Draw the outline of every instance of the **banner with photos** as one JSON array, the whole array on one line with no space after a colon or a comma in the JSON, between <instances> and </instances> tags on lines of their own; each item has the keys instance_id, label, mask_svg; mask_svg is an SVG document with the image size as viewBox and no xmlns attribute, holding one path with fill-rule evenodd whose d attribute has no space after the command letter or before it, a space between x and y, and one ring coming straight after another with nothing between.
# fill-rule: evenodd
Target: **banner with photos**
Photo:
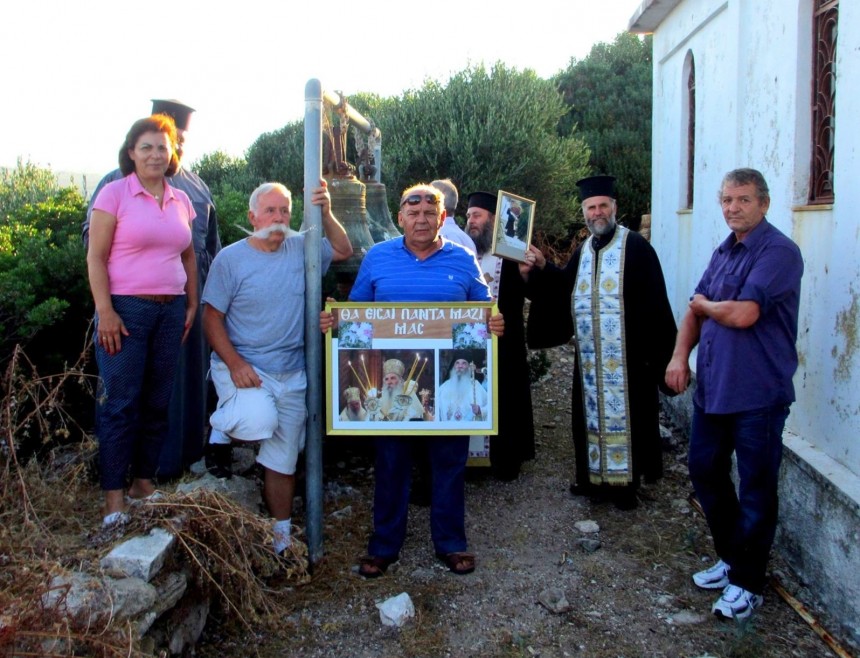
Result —
<instances>
[{"instance_id":1,"label":"banner with photos","mask_svg":"<svg viewBox=\"0 0 860 658\"><path fill-rule=\"evenodd\" d=\"M326 432L332 435L493 435L498 433L496 338L488 331L488 318L499 311L493 303L366 303L330 302L325 307L334 316L334 325L326 340Z\"/></svg>"}]
</instances>

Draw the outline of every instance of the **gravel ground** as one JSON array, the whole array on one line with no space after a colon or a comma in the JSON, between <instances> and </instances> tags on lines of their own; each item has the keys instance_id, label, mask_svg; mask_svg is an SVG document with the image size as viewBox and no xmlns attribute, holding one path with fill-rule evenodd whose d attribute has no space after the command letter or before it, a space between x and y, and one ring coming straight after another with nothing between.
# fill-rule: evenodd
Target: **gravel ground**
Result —
<instances>
[{"instance_id":1,"label":"gravel ground","mask_svg":"<svg viewBox=\"0 0 860 658\"><path fill-rule=\"evenodd\" d=\"M573 467L569 404L572 353L569 346L550 350L551 373L533 388L538 458L526 464L518 481L506 483L493 480L485 469L474 469L467 484L467 534L479 564L474 574L460 577L451 574L433 559L428 509L410 505L409 533L400 560L383 578L367 581L355 574L355 560L364 552L371 521L372 462L365 443L327 443L325 557L316 567L311 584L283 590L278 596L287 597L291 614L284 619L282 632L250 635L212 617L197 652L204 656L280 656L373 658L382 657L646 656L687 657L800 657L833 655L814 633L772 589L765 591L765 604L747 624L716 620L709 611L716 594L696 589L689 574L710 564L712 546L705 522L690 504L684 437L676 430L664 441L666 476L656 484L642 487L638 509L620 512L613 505L570 496L568 487ZM382 625L376 603L404 592L412 599L416 614L399 629ZM803 592L776 558L770 566L788 590ZM600 530L590 534L577 528L578 521L594 521ZM554 612L539 601L555 602L563 595L561 609Z\"/></svg>"}]
</instances>

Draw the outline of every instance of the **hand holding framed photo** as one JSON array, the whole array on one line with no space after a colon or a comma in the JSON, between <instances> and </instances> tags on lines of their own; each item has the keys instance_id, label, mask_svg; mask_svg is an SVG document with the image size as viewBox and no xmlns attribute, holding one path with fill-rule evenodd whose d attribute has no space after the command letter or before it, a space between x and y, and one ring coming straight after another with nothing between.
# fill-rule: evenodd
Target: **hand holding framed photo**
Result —
<instances>
[{"instance_id":1,"label":"hand holding framed photo","mask_svg":"<svg viewBox=\"0 0 860 658\"><path fill-rule=\"evenodd\" d=\"M494 229L492 253L497 256L523 263L525 262L525 255L532 238L536 202L527 198L499 189L496 213L496 221Z\"/></svg>"}]
</instances>

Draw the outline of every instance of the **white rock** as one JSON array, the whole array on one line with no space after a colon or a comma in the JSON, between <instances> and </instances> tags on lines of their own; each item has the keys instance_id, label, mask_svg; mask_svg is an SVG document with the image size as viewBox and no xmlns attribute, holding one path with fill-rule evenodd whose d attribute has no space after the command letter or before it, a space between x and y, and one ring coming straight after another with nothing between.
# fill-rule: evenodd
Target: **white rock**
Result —
<instances>
[{"instance_id":1,"label":"white rock","mask_svg":"<svg viewBox=\"0 0 860 658\"><path fill-rule=\"evenodd\" d=\"M147 610L155 605L157 597L157 591L155 587L139 578L132 577L115 580L106 578L106 584L110 591L115 615L120 618L133 617Z\"/></svg>"},{"instance_id":2,"label":"white rock","mask_svg":"<svg viewBox=\"0 0 860 658\"><path fill-rule=\"evenodd\" d=\"M175 540L174 535L160 528L155 528L146 536L135 537L117 546L106 556L100 562L102 569L121 573L127 576L140 578L148 582L161 569L168 551Z\"/></svg>"},{"instance_id":3,"label":"white rock","mask_svg":"<svg viewBox=\"0 0 860 658\"><path fill-rule=\"evenodd\" d=\"M110 578L99 578L79 572L74 572L68 575L54 577L51 582L49 591L41 598L46 609L55 609L76 620L81 623L95 623L110 617L123 619L135 616L154 605L157 595L156 590L153 586L138 578L125 578L117 580Z\"/></svg>"},{"instance_id":4,"label":"white rock","mask_svg":"<svg viewBox=\"0 0 860 658\"><path fill-rule=\"evenodd\" d=\"M155 611L148 611L140 617L137 623L138 636L141 637L147 633L158 616Z\"/></svg>"},{"instance_id":5,"label":"white rock","mask_svg":"<svg viewBox=\"0 0 860 658\"><path fill-rule=\"evenodd\" d=\"M233 446L232 455L233 459L231 469L234 474L241 475L249 471L255 466L256 460L256 450L252 447Z\"/></svg>"},{"instance_id":6,"label":"white rock","mask_svg":"<svg viewBox=\"0 0 860 658\"><path fill-rule=\"evenodd\" d=\"M259 513L262 501L260 487L252 481L243 477L235 476L229 479L219 479L207 472L200 478L191 482L182 483L176 486L177 493L190 493L198 489L204 489L217 492L222 494L254 513Z\"/></svg>"},{"instance_id":7,"label":"white rock","mask_svg":"<svg viewBox=\"0 0 860 658\"><path fill-rule=\"evenodd\" d=\"M575 528L582 533L591 534L599 532L600 528L596 522L592 520L587 520L583 521L579 521L574 524Z\"/></svg>"},{"instance_id":8,"label":"white rock","mask_svg":"<svg viewBox=\"0 0 860 658\"><path fill-rule=\"evenodd\" d=\"M555 614L560 614L568 611L572 608L564 593L560 588L552 587L542 591L538 597L539 603Z\"/></svg>"},{"instance_id":9,"label":"white rock","mask_svg":"<svg viewBox=\"0 0 860 658\"><path fill-rule=\"evenodd\" d=\"M330 514L330 517L336 519L342 519L351 518L353 510L351 505L349 505L344 508L335 511Z\"/></svg>"},{"instance_id":10,"label":"white rock","mask_svg":"<svg viewBox=\"0 0 860 658\"><path fill-rule=\"evenodd\" d=\"M186 647L193 647L197 642L205 626L209 610L209 600L207 599L187 609L187 613L174 629L169 640L168 647L172 654L181 654Z\"/></svg>"},{"instance_id":11,"label":"white rock","mask_svg":"<svg viewBox=\"0 0 860 658\"><path fill-rule=\"evenodd\" d=\"M173 572L165 575L152 585L156 588L157 598L154 610L157 616L174 607L183 596L187 588L188 577L185 572Z\"/></svg>"},{"instance_id":12,"label":"white rock","mask_svg":"<svg viewBox=\"0 0 860 658\"><path fill-rule=\"evenodd\" d=\"M109 607L105 602L108 598L103 581L88 574L74 572L68 575L63 575L52 578L49 589L42 597L42 605L49 610L58 609L69 617L89 623L95 622L103 610Z\"/></svg>"},{"instance_id":13,"label":"white rock","mask_svg":"<svg viewBox=\"0 0 860 658\"><path fill-rule=\"evenodd\" d=\"M189 472L196 476L201 476L207 472L207 468L205 463L205 459L200 459L199 461L192 463L189 467Z\"/></svg>"},{"instance_id":14,"label":"white rock","mask_svg":"<svg viewBox=\"0 0 860 658\"><path fill-rule=\"evenodd\" d=\"M656 600L656 604L661 607L665 608L669 608L674 606L676 601L675 597L671 595L663 594L658 596Z\"/></svg>"},{"instance_id":15,"label":"white rock","mask_svg":"<svg viewBox=\"0 0 860 658\"><path fill-rule=\"evenodd\" d=\"M707 621L708 617L703 614L697 613L688 610L684 610L675 614L670 618L671 622L680 625L686 625L699 624Z\"/></svg>"},{"instance_id":16,"label":"white rock","mask_svg":"<svg viewBox=\"0 0 860 658\"><path fill-rule=\"evenodd\" d=\"M379 611L382 624L387 626L400 627L404 624L407 619L415 616L414 606L408 594L405 592L377 604Z\"/></svg>"}]
</instances>

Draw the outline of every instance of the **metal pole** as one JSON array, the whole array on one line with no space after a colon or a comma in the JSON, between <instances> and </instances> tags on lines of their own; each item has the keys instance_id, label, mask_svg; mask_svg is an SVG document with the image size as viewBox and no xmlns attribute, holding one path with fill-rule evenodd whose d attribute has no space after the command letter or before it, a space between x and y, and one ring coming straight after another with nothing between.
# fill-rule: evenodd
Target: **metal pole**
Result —
<instances>
[{"instance_id":1,"label":"metal pole","mask_svg":"<svg viewBox=\"0 0 860 658\"><path fill-rule=\"evenodd\" d=\"M305 345L307 381L307 405L308 411L305 454L306 472L306 527L310 563L315 564L322 556L323 483L322 476L322 384L320 376L322 372L322 335L319 329L319 316L322 300L321 246L322 236L322 210L311 203L312 190L318 186L322 173L322 119L323 101L320 80L312 79L307 82L305 90L303 228L309 229L305 235Z\"/></svg>"},{"instance_id":2,"label":"metal pole","mask_svg":"<svg viewBox=\"0 0 860 658\"><path fill-rule=\"evenodd\" d=\"M305 352L308 380L306 401L308 411L305 453L306 475L306 526L310 564L318 562L323 554L322 538L323 500L322 447L322 335L319 330L319 315L322 303L322 281L321 262L322 216L321 209L311 203L312 190L317 187L322 174L322 114L325 102L337 109L343 109L353 125L371 136L377 165L375 179L380 183L381 167L381 132L335 92L323 92L320 81L312 78L305 87L303 229L308 229L305 241Z\"/></svg>"}]
</instances>

